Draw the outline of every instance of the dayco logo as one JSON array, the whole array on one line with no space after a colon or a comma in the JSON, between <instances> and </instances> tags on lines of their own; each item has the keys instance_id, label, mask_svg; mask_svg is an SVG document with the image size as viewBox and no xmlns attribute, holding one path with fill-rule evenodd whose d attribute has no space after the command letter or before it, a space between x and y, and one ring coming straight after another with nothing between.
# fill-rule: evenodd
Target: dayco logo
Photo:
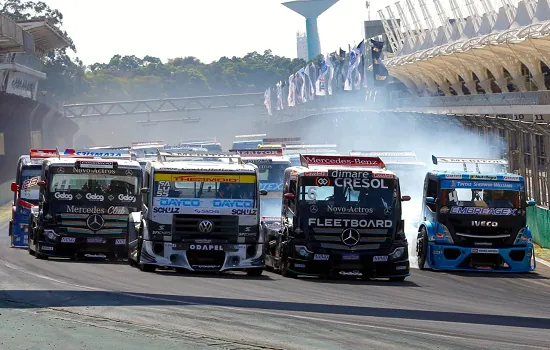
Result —
<instances>
[{"instance_id":1,"label":"dayco logo","mask_svg":"<svg viewBox=\"0 0 550 350\"><path fill-rule=\"evenodd\" d=\"M120 201L131 202L136 202L136 198L135 196L119 194L118 197L118 198Z\"/></svg>"},{"instance_id":2,"label":"dayco logo","mask_svg":"<svg viewBox=\"0 0 550 350\"><path fill-rule=\"evenodd\" d=\"M308 223L309 226L324 227L339 227L366 228L391 228L394 223L390 220L374 220L342 219L323 219L309 218Z\"/></svg>"},{"instance_id":3,"label":"dayco logo","mask_svg":"<svg viewBox=\"0 0 550 350\"><path fill-rule=\"evenodd\" d=\"M346 207L339 207L328 205L326 210L329 212L333 213L352 214L371 214L375 211L374 210L373 208L369 208L353 207L354 206Z\"/></svg>"},{"instance_id":4,"label":"dayco logo","mask_svg":"<svg viewBox=\"0 0 550 350\"><path fill-rule=\"evenodd\" d=\"M93 201L104 201L104 197L105 196L96 194L88 193L86 195L86 199Z\"/></svg>"},{"instance_id":5,"label":"dayco logo","mask_svg":"<svg viewBox=\"0 0 550 350\"><path fill-rule=\"evenodd\" d=\"M252 208L253 206L253 201L251 200L226 200L217 199L213 200L213 207L219 207L238 208Z\"/></svg>"},{"instance_id":6,"label":"dayco logo","mask_svg":"<svg viewBox=\"0 0 550 350\"><path fill-rule=\"evenodd\" d=\"M473 226L480 227L496 227L498 226L498 222L490 221L472 221L471 225Z\"/></svg>"},{"instance_id":7,"label":"dayco logo","mask_svg":"<svg viewBox=\"0 0 550 350\"><path fill-rule=\"evenodd\" d=\"M221 245L215 245L209 244L211 245L205 244L204 245L198 244L191 244L189 247L190 250L212 251L223 251L223 246Z\"/></svg>"},{"instance_id":8,"label":"dayco logo","mask_svg":"<svg viewBox=\"0 0 550 350\"><path fill-rule=\"evenodd\" d=\"M67 193L55 192L54 196L56 199L65 200L72 200L73 198L72 194Z\"/></svg>"},{"instance_id":9,"label":"dayco logo","mask_svg":"<svg viewBox=\"0 0 550 350\"><path fill-rule=\"evenodd\" d=\"M129 212L128 208L124 207L120 207L112 206L108 208L107 213L107 214L116 215L124 215L129 214Z\"/></svg>"},{"instance_id":10,"label":"dayco logo","mask_svg":"<svg viewBox=\"0 0 550 350\"><path fill-rule=\"evenodd\" d=\"M200 207L202 202L198 199L183 199L165 198L161 198L160 201L160 206L170 206L191 207Z\"/></svg>"}]
</instances>

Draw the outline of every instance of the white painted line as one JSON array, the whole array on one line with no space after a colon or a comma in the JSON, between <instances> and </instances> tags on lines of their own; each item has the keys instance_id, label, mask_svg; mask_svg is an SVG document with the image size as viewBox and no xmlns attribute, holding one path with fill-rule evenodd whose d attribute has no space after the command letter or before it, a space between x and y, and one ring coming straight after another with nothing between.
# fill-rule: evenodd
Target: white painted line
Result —
<instances>
[{"instance_id":1,"label":"white painted line","mask_svg":"<svg viewBox=\"0 0 550 350\"><path fill-rule=\"evenodd\" d=\"M536 262L539 263L540 263L548 267L550 267L550 262L549 262L545 260L540 258L536 258Z\"/></svg>"}]
</instances>

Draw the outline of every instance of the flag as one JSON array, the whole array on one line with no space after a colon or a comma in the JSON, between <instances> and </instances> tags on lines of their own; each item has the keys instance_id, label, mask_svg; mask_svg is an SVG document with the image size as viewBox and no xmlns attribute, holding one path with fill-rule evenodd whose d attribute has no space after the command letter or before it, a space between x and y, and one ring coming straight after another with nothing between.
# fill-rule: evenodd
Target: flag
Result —
<instances>
[{"instance_id":1,"label":"flag","mask_svg":"<svg viewBox=\"0 0 550 350\"><path fill-rule=\"evenodd\" d=\"M300 90L300 96L302 103L306 103L307 101L307 93L306 95L307 89L307 84L306 77L305 68L301 68L297 73L301 79L301 82L299 90Z\"/></svg>"},{"instance_id":2,"label":"flag","mask_svg":"<svg viewBox=\"0 0 550 350\"><path fill-rule=\"evenodd\" d=\"M282 89L283 81L282 83L281 81L276 84L277 91L277 105L276 109L278 110L282 110L284 109L283 98L282 99L283 93Z\"/></svg>"},{"instance_id":3,"label":"flag","mask_svg":"<svg viewBox=\"0 0 550 350\"><path fill-rule=\"evenodd\" d=\"M374 84L379 86L387 84L388 73L387 69L382 61L382 50L385 42L378 41L371 39L372 46L371 50L372 58L372 63L374 79Z\"/></svg>"},{"instance_id":4,"label":"flag","mask_svg":"<svg viewBox=\"0 0 550 350\"><path fill-rule=\"evenodd\" d=\"M353 86L355 82L353 74L355 70L356 70L360 60L360 57L356 48L355 48L350 51L349 61L349 65L348 69L344 86L344 91L349 91L353 90Z\"/></svg>"},{"instance_id":5,"label":"flag","mask_svg":"<svg viewBox=\"0 0 550 350\"><path fill-rule=\"evenodd\" d=\"M294 74L293 74L289 76L288 81L289 90L288 95L288 107L295 107L296 104L295 97L296 88L295 83L295 78Z\"/></svg>"},{"instance_id":6,"label":"flag","mask_svg":"<svg viewBox=\"0 0 550 350\"><path fill-rule=\"evenodd\" d=\"M264 104L266 107L268 114L269 115L271 116L272 115L271 102L271 89L270 87L265 91L264 96Z\"/></svg>"},{"instance_id":7,"label":"flag","mask_svg":"<svg viewBox=\"0 0 550 350\"><path fill-rule=\"evenodd\" d=\"M327 53L326 65L327 63L328 70L327 89L327 91L328 95L332 95L332 82L334 75L334 69L335 71L334 64L335 60L333 56L328 54Z\"/></svg>"},{"instance_id":8,"label":"flag","mask_svg":"<svg viewBox=\"0 0 550 350\"><path fill-rule=\"evenodd\" d=\"M322 55L322 59L321 64L319 75L316 81L316 95L319 96L325 96L327 87L326 88L328 69L327 62L326 58Z\"/></svg>"},{"instance_id":9,"label":"flag","mask_svg":"<svg viewBox=\"0 0 550 350\"><path fill-rule=\"evenodd\" d=\"M362 83L360 87L362 87L366 88L367 86L366 64L365 55L366 50L365 49L365 41L364 39L358 44L357 49L359 52L361 57L361 61L359 65L358 70L362 76Z\"/></svg>"},{"instance_id":10,"label":"flag","mask_svg":"<svg viewBox=\"0 0 550 350\"><path fill-rule=\"evenodd\" d=\"M315 92L314 83L313 85L312 70L313 64L311 63L304 68L305 74L308 80L306 90L308 99L310 100L314 100Z\"/></svg>"}]
</instances>

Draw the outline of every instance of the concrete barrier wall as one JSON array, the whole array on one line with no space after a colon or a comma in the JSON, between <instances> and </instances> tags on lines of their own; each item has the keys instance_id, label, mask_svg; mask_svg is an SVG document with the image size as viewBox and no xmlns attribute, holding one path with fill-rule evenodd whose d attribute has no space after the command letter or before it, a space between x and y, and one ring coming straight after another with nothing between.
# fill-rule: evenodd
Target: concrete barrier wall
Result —
<instances>
[{"instance_id":1,"label":"concrete barrier wall","mask_svg":"<svg viewBox=\"0 0 550 350\"><path fill-rule=\"evenodd\" d=\"M527 210L527 222L532 232L534 241L542 247L545 248L550 248L550 211L546 208L538 206L533 207L529 207Z\"/></svg>"}]
</instances>

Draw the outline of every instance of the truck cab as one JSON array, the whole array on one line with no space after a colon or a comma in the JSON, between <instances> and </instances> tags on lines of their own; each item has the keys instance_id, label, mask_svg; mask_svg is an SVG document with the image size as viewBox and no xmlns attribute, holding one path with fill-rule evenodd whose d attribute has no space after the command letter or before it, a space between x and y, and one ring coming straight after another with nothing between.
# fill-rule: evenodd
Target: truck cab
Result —
<instances>
[{"instance_id":1,"label":"truck cab","mask_svg":"<svg viewBox=\"0 0 550 350\"><path fill-rule=\"evenodd\" d=\"M177 154L165 152L159 152L157 160L150 160L145 166L145 186L142 190L144 207L141 215L134 215L129 238L129 260L131 264L136 265L143 271L151 272L160 267L168 267L186 271L219 271L238 270L245 271L250 275L260 275L264 268L263 237L259 235L260 217L260 202L258 196L266 192L259 190L259 171L256 165L243 163L240 156L233 154Z\"/></svg>"},{"instance_id":2,"label":"truck cab","mask_svg":"<svg viewBox=\"0 0 550 350\"><path fill-rule=\"evenodd\" d=\"M233 141L231 149L250 149L257 148L264 143L262 137L266 136L266 134L251 134L249 135L239 135L235 136L236 141Z\"/></svg>"},{"instance_id":3,"label":"truck cab","mask_svg":"<svg viewBox=\"0 0 550 350\"><path fill-rule=\"evenodd\" d=\"M272 230L266 240L266 267L280 270L283 276L294 277L299 275L334 276L357 278L388 278L394 281L403 281L409 274L408 244L404 231L405 225L402 219L402 202L410 200L409 196L401 196L398 176L386 169L380 158L328 155L301 155L301 165L288 168L285 173L282 202L281 231L277 234Z\"/></svg>"},{"instance_id":4,"label":"truck cab","mask_svg":"<svg viewBox=\"0 0 550 350\"><path fill-rule=\"evenodd\" d=\"M338 146L335 144L297 144L295 145L289 145L284 147L283 154L288 157L291 162L292 166L297 166L301 165L300 154L305 153L315 155L333 155L337 154L337 150Z\"/></svg>"},{"instance_id":5,"label":"truck cab","mask_svg":"<svg viewBox=\"0 0 550 350\"><path fill-rule=\"evenodd\" d=\"M423 202L423 221L418 229L417 250L419 269L515 272L526 272L535 270L534 249L530 230L526 222L526 208L535 204L534 200L527 200L524 178L519 175L496 169L480 173L479 166L504 168L508 161L501 159L438 157L432 156L433 163L463 164L463 169L429 171L425 176ZM476 171L468 171L467 164L475 164Z\"/></svg>"},{"instance_id":6,"label":"truck cab","mask_svg":"<svg viewBox=\"0 0 550 350\"><path fill-rule=\"evenodd\" d=\"M78 258L82 256L99 254L114 260L127 256L127 243L126 239L130 213L141 211L141 199L138 192L141 187L141 169L138 163L129 159L129 153L122 157L117 157L111 154L103 157L99 156L96 151L81 151L68 149L63 153L56 152L58 156L44 159L38 185L40 187L38 205L31 211L28 250L37 258L60 257Z\"/></svg>"}]
</instances>

